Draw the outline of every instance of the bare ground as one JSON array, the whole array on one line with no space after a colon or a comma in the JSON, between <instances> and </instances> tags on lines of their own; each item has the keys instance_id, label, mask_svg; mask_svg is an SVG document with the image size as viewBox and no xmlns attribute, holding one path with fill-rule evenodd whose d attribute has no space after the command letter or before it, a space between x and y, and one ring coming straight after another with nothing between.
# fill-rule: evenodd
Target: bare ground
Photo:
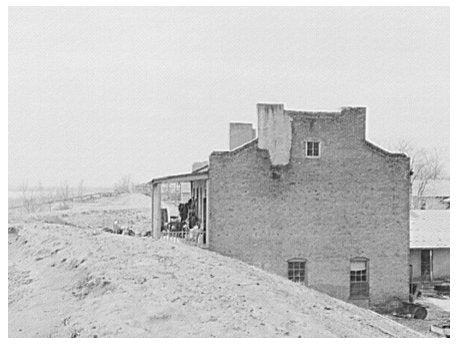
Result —
<instances>
[{"instance_id":1,"label":"bare ground","mask_svg":"<svg viewBox=\"0 0 458 344\"><path fill-rule=\"evenodd\" d=\"M9 222L21 227L18 234L9 234L9 263L8 324L10 337L417 337L421 334L373 312L354 306L230 258L185 244L156 241L151 238L116 235L104 232L100 229L117 219L123 224L133 226L135 232L143 233L149 230L149 199L141 195L129 195L113 200L103 200L64 211L35 214L26 216L10 214Z\"/></svg>"},{"instance_id":2,"label":"bare ground","mask_svg":"<svg viewBox=\"0 0 458 344\"><path fill-rule=\"evenodd\" d=\"M431 324L432 325L438 324L445 320L450 320L450 312L449 307L450 299L434 299L429 297L422 297L415 302L425 307L426 307L428 314L425 320L409 318L401 318L393 316L388 316L395 321L416 331L419 332L428 337L440 337L439 335L430 331ZM438 307L435 303L439 302L436 300L439 300L448 304L448 310L443 307Z\"/></svg>"}]
</instances>

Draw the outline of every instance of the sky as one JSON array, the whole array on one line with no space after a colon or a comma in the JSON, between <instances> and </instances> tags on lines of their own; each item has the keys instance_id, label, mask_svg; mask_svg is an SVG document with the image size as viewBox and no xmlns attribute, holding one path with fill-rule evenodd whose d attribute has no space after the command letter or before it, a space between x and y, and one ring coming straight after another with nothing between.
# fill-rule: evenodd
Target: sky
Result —
<instances>
[{"instance_id":1,"label":"sky","mask_svg":"<svg viewBox=\"0 0 458 344\"><path fill-rule=\"evenodd\" d=\"M334 110L344 106L367 106L367 140L393 151L403 140L420 149L436 150L440 153L447 175L449 168L450 113L449 8L380 7L362 8L303 7L299 8L247 8L71 7L9 7L8 86L8 180L10 189L25 183L29 185L56 186L63 184L110 187L128 174L134 182L146 182L155 177L191 171L192 162L207 160L212 151L229 149L229 122L257 122L256 103L283 103L287 110Z\"/></svg>"}]
</instances>

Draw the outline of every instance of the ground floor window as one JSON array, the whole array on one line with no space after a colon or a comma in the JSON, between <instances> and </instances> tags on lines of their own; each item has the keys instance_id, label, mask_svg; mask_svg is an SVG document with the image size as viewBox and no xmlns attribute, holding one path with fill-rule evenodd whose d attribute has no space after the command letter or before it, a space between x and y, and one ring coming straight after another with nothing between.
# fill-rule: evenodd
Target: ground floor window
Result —
<instances>
[{"instance_id":1,"label":"ground floor window","mask_svg":"<svg viewBox=\"0 0 458 344\"><path fill-rule=\"evenodd\" d=\"M303 284L307 285L306 264L306 260L304 259L292 259L288 260L288 279L294 282L295 282Z\"/></svg>"},{"instance_id":2,"label":"ground floor window","mask_svg":"<svg viewBox=\"0 0 458 344\"><path fill-rule=\"evenodd\" d=\"M368 260L365 258L355 258L350 261L350 298L365 298L369 297L369 289L368 266Z\"/></svg>"}]
</instances>

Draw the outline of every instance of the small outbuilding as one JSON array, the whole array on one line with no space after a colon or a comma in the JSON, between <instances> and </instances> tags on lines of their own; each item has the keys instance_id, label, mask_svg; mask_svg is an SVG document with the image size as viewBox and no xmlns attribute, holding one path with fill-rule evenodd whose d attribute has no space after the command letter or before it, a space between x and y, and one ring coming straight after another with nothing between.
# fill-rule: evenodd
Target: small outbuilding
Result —
<instances>
[{"instance_id":1,"label":"small outbuilding","mask_svg":"<svg viewBox=\"0 0 458 344\"><path fill-rule=\"evenodd\" d=\"M422 281L426 283L438 284L450 280L450 211L446 210L412 210L410 216L410 260L412 268L412 279L413 283Z\"/></svg>"}]
</instances>

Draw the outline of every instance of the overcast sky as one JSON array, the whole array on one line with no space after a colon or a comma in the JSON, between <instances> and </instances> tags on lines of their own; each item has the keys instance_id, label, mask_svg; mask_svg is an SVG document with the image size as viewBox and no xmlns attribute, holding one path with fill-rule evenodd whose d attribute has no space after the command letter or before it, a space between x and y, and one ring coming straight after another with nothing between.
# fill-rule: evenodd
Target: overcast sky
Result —
<instances>
[{"instance_id":1,"label":"overcast sky","mask_svg":"<svg viewBox=\"0 0 458 344\"><path fill-rule=\"evenodd\" d=\"M284 103L287 109L337 109L343 106L367 106L367 139L385 148L392 148L401 140L407 140L418 147L440 150L448 169L449 144L449 9L443 8L275 8L9 8L9 186L14 187L26 181L31 185L53 186L65 181L76 186L81 179L89 186L111 186L126 174L135 181L144 182L159 176L190 171L192 162L206 160L212 150L227 150L229 121L257 122L256 102Z\"/></svg>"}]
</instances>

